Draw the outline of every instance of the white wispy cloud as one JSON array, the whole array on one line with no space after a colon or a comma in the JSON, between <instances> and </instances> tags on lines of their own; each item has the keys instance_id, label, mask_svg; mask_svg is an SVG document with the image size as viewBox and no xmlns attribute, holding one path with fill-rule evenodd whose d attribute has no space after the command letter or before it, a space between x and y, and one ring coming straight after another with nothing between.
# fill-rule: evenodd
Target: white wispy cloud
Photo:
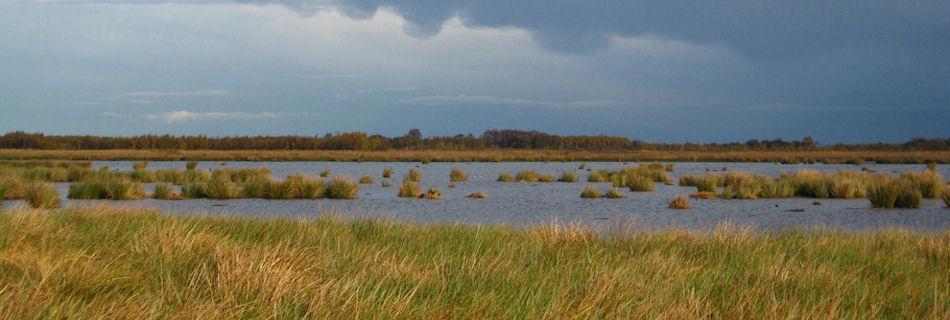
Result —
<instances>
[{"instance_id":1,"label":"white wispy cloud","mask_svg":"<svg viewBox=\"0 0 950 320\"><path fill-rule=\"evenodd\" d=\"M235 120L258 119L267 119L292 117L296 114L291 113L273 112L248 113L246 112L206 112L202 113L192 112L185 110L176 111L154 114L149 114L145 116L148 120L161 120L167 123L182 123L193 120L204 119L222 119Z\"/></svg>"},{"instance_id":2,"label":"white wispy cloud","mask_svg":"<svg viewBox=\"0 0 950 320\"><path fill-rule=\"evenodd\" d=\"M455 96L441 95L434 95L432 96L424 96L400 99L401 103L425 105L430 106L461 105L503 105L526 106L566 108L614 107L622 103L615 100L594 100L572 101L553 101L537 100L517 98L507 98L487 96L477 96L459 95Z\"/></svg>"},{"instance_id":3,"label":"white wispy cloud","mask_svg":"<svg viewBox=\"0 0 950 320\"><path fill-rule=\"evenodd\" d=\"M109 117L119 118L123 117L120 114L112 112L102 112L101 115Z\"/></svg>"}]
</instances>

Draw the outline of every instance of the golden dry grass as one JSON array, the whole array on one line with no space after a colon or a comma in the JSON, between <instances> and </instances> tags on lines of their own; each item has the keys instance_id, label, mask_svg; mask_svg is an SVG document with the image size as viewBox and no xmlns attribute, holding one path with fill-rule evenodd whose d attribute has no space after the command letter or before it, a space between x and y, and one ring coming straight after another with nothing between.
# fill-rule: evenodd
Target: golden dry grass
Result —
<instances>
[{"instance_id":1,"label":"golden dry grass","mask_svg":"<svg viewBox=\"0 0 950 320\"><path fill-rule=\"evenodd\" d=\"M495 319L607 319L630 318L671 319L944 319L950 316L950 232L923 233L895 230L866 233L792 230L779 233L759 233L726 225L709 232L663 231L632 233L621 231L602 233L574 224L552 224L518 229L496 226L431 225L402 224L383 220L345 220L329 217L312 220L166 215L151 211L105 207L86 207L54 210L21 209L0 214L0 316L5 319L259 319L339 318L346 319L434 318Z\"/></svg>"}]
</instances>

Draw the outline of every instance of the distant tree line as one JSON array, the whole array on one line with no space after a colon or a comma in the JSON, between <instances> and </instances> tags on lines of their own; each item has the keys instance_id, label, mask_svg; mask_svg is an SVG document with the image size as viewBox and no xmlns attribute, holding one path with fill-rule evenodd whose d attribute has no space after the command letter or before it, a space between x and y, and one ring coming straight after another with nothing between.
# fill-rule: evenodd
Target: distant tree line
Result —
<instances>
[{"instance_id":1,"label":"distant tree line","mask_svg":"<svg viewBox=\"0 0 950 320\"><path fill-rule=\"evenodd\" d=\"M113 137L66 135L45 135L41 133L11 132L0 137L0 148L21 149L97 150L110 149L168 149L191 150L444 150L521 149L587 151L633 151L637 150L680 151L758 151L841 150L845 151L876 150L908 151L915 150L950 150L950 138L915 138L905 143L842 144L821 146L809 136L798 141L770 140L749 140L743 143L651 143L620 137L600 136L561 136L534 131L508 130L487 130L479 136L467 135L424 137L418 129L412 129L405 136L387 137L358 132L338 133L312 137L296 136L213 137L203 136L143 135L127 137Z\"/></svg>"}]
</instances>

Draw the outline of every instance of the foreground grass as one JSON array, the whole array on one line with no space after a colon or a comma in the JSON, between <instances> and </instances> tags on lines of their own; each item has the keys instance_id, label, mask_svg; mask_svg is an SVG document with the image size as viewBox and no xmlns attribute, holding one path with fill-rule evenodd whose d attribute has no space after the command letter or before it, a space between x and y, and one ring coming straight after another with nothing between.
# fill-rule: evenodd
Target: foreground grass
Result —
<instances>
[{"instance_id":1,"label":"foreground grass","mask_svg":"<svg viewBox=\"0 0 950 320\"><path fill-rule=\"evenodd\" d=\"M376 220L344 220L336 218L309 220L174 216L143 210L90 207L43 211L17 210L0 215L0 300L0 318L189 318L212 319L255 318L646 318L820 318L945 318L950 316L950 232L927 234L897 231L855 234L829 231L792 231L770 235L726 227L707 233L675 231L597 235L582 228L546 226L523 229L442 225L424 226Z\"/></svg>"},{"instance_id":2,"label":"foreground grass","mask_svg":"<svg viewBox=\"0 0 950 320\"><path fill-rule=\"evenodd\" d=\"M16 160L31 159L98 160L176 160L239 161L417 161L464 162L478 161L482 162L503 161L625 161L629 162L652 161L735 162L772 162L795 163L805 162L846 163L861 163L868 161L883 163L950 163L950 151L840 151L828 150L806 151L737 151L733 152L687 151L656 151L650 150L594 152L584 151L499 149L479 150L397 150L375 151L321 150L308 151L296 150L181 150L54 150L0 149L0 159L12 159Z\"/></svg>"}]
</instances>

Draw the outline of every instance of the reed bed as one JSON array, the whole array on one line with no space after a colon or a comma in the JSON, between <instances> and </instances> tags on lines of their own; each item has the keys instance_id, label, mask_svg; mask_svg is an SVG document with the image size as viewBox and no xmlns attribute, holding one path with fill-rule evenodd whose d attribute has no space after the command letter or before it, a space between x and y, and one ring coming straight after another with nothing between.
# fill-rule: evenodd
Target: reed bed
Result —
<instances>
[{"instance_id":1,"label":"reed bed","mask_svg":"<svg viewBox=\"0 0 950 320\"><path fill-rule=\"evenodd\" d=\"M502 226L426 225L362 219L346 220L330 216L308 220L161 214L157 212L106 207L78 207L58 210L15 210L0 215L0 310L1 317L14 319L165 318L214 319L257 318L291 319L304 318L376 319L380 318L553 319L571 318L590 319L644 318L687 319L773 319L790 317L810 319L944 319L950 317L950 236L949 232L921 233L898 230L857 233L823 230L794 230L762 234L726 225L705 233L671 230L644 232L600 232L575 225L553 224L516 229Z\"/></svg>"},{"instance_id":2,"label":"reed bed","mask_svg":"<svg viewBox=\"0 0 950 320\"><path fill-rule=\"evenodd\" d=\"M452 168L450 174L450 181L454 182L467 181L468 177L467 173L463 169L459 168Z\"/></svg>"}]
</instances>

